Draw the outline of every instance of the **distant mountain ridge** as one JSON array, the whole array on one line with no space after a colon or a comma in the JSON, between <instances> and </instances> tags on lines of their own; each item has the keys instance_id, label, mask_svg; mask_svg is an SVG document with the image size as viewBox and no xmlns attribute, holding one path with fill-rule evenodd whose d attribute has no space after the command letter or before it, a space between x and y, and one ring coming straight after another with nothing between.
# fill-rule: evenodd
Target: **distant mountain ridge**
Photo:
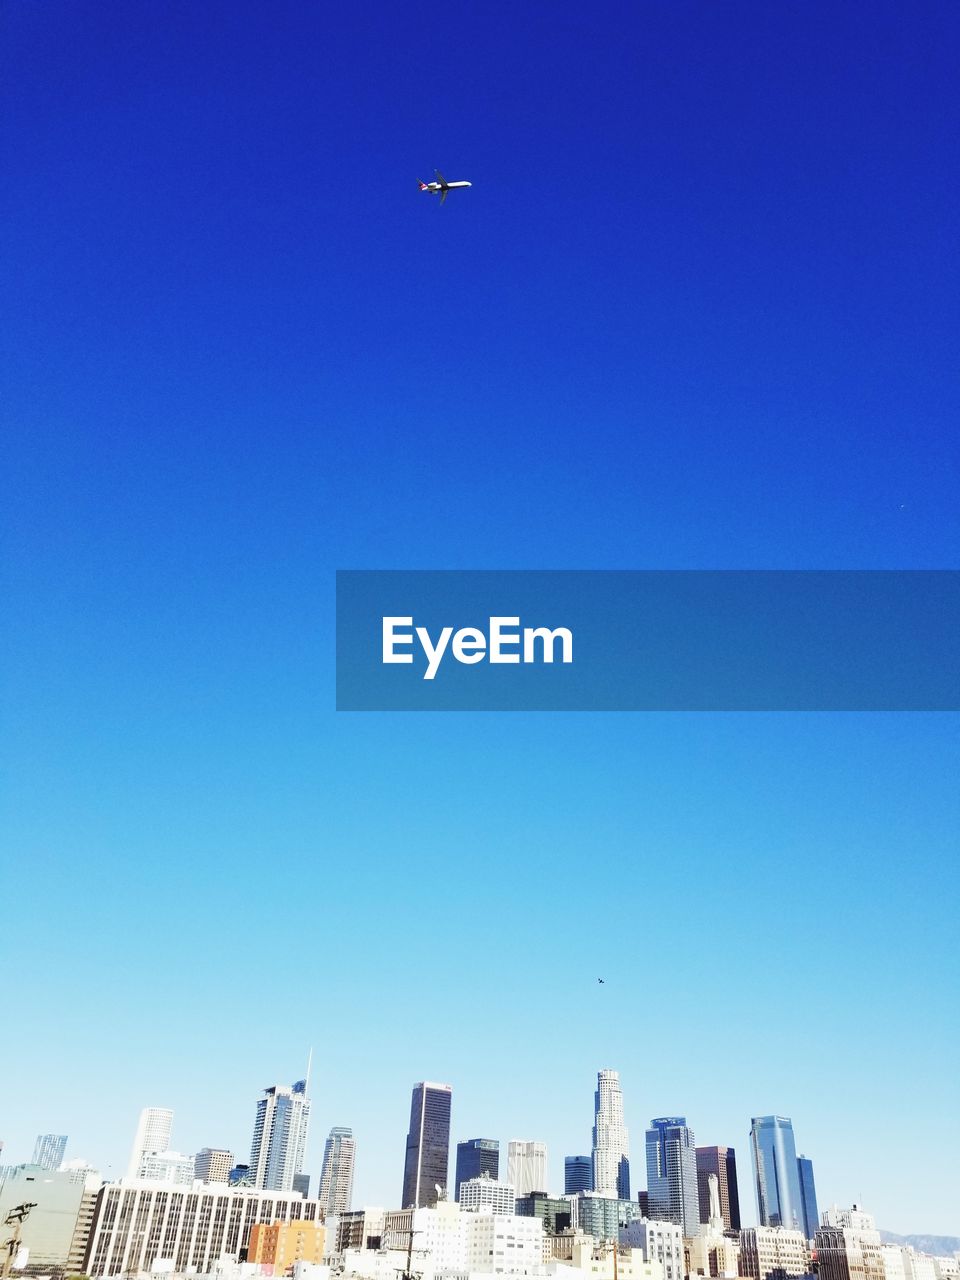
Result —
<instances>
[{"instance_id":1,"label":"distant mountain ridge","mask_svg":"<svg viewBox=\"0 0 960 1280\"><path fill-rule=\"evenodd\" d=\"M907 1235L900 1235L886 1231L880 1231L881 1238L884 1243L911 1246L917 1251L939 1256L949 1256L960 1250L960 1237L915 1234Z\"/></svg>"}]
</instances>

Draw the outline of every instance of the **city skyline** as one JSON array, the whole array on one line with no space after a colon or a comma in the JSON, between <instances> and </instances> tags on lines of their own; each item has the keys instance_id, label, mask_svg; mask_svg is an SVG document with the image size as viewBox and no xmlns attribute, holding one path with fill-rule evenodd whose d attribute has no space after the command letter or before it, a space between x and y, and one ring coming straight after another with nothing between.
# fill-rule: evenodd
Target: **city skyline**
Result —
<instances>
[{"instance_id":1,"label":"city skyline","mask_svg":"<svg viewBox=\"0 0 960 1280\"><path fill-rule=\"evenodd\" d=\"M791 1115L823 1203L865 1201L890 1230L956 1232L958 973L945 951L960 894L960 720L956 713L350 714L335 712L337 570L944 570L960 563L956 272L959 6L740 3L488 6L325 6L290 0L268 5L38 5L16 0L0 8L6 308L0 517L4 718L0 837L10 878L2 951L26 971L4 994L3 1160L29 1159L38 1132L69 1133L69 1151L115 1178L126 1170L137 1113L152 1102L175 1110L174 1147L249 1152L254 1102L265 1083L295 1079L311 1042L317 1063L307 1161L316 1189L324 1134L347 1123L357 1138L356 1202L397 1201L411 1083L427 1076L454 1084L453 1137L530 1135L548 1144L550 1187L561 1188L564 1155L589 1153L594 1079L606 1062L620 1070L636 1190L644 1182L641 1137L652 1116L686 1115L698 1141L737 1149L743 1220L755 1218L748 1135L752 1115ZM938 1139L915 1177L915 1132L901 1118L920 1105L937 1117ZM436 168L474 183L440 207L415 187ZM723 1042L704 1040L691 995L722 1016ZM651 997L676 1034L652 1037ZM592 912L568 919L590 884Z\"/></svg>"},{"instance_id":2,"label":"city skyline","mask_svg":"<svg viewBox=\"0 0 960 1280\"><path fill-rule=\"evenodd\" d=\"M651 1186L656 1187L649 1214L659 1220L700 1223L706 1172L715 1172L724 1183L733 1174L733 1196L728 1185L718 1186L722 1211L739 1206L740 1192L733 1147L696 1147L693 1132L683 1116L655 1119L646 1133L647 1189L634 1187L634 1201L638 1192L649 1198ZM447 1160L457 1159L479 1143L486 1150L473 1153L477 1168L490 1177L498 1146L497 1139L458 1139L449 1126L451 1087L424 1082L413 1086L410 1118L421 1123L420 1140L426 1138L427 1164L434 1173L442 1161L438 1130L447 1124ZM750 1138L753 1151L770 1149L796 1176L795 1194L801 1207L794 1215L801 1226L812 1227L819 1221L811 1158L804 1156L789 1158L790 1152L781 1150L785 1143L793 1151L792 1119L778 1115L751 1118ZM305 1170L303 1176L311 1178L315 1197L322 1203L324 1178L332 1179L326 1195L336 1198L339 1212L345 1194L349 1204L356 1156L356 1140L350 1128L334 1125L326 1139L318 1172ZM140 1110L133 1150L138 1150L148 1134L150 1143L169 1138L175 1114L171 1108L147 1107ZM277 1122L270 1114L270 1100L278 1091L306 1103L306 1079L289 1087L272 1086L258 1105L257 1133L263 1116L268 1132ZM212 1155L225 1173L230 1150L205 1148L186 1158L173 1151L164 1154L188 1162L201 1180ZM544 1143L513 1140L508 1144L518 1168L530 1160L538 1171L547 1152ZM570 1157L563 1157L559 1180L548 1170L541 1194L562 1197ZM301 1120L299 1132L295 1126L282 1126L290 1153L302 1153L306 1126ZM596 1080L614 1084L620 1100L619 1072L605 1068L597 1073ZM405 1187L410 1178L411 1129L408 1133ZM762 1205L760 1214L743 1213L743 1226L751 1226L764 1212ZM45 1139L53 1137L66 1144L62 1136L41 1134L35 1141L35 1156ZM766 1195L768 1225L779 1225L773 1218ZM142 1176L149 1180L158 1176L151 1165ZM758 1169L754 1153L753 1180L759 1186ZM782 1169L773 1179L779 1187L784 1181ZM662 1168L662 1176L651 1178L649 1171ZM444 1116L437 1112L437 1098L443 1104ZM760 1140L757 1135L770 1131L774 1136ZM342 1154L334 1150L337 1143L346 1146ZM11 1168L31 1161L10 1161ZM593 1106L599 1106L599 1088ZM190 1181L186 1176L172 1181ZM331 1184L339 1180L339 1191Z\"/></svg>"}]
</instances>

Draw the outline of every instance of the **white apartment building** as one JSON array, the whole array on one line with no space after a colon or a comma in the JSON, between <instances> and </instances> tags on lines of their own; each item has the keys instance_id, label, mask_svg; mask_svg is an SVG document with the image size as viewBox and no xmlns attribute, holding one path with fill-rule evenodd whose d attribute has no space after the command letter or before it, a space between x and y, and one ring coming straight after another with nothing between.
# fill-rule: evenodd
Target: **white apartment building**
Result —
<instances>
[{"instance_id":1,"label":"white apartment building","mask_svg":"<svg viewBox=\"0 0 960 1280\"><path fill-rule=\"evenodd\" d=\"M488 1210L462 1214L463 1236L463 1269L473 1272L520 1275L537 1275L541 1272L543 1248L543 1229L541 1221L535 1218L498 1214Z\"/></svg>"},{"instance_id":2,"label":"white apartment building","mask_svg":"<svg viewBox=\"0 0 960 1280\"><path fill-rule=\"evenodd\" d=\"M684 1242L681 1225L675 1223L650 1220L640 1218L619 1229L620 1244L640 1253L646 1262L657 1264L662 1270L664 1280L684 1280L685 1272Z\"/></svg>"},{"instance_id":3,"label":"white apartment building","mask_svg":"<svg viewBox=\"0 0 960 1280\"><path fill-rule=\"evenodd\" d=\"M140 1162L138 1177L143 1180L168 1183L183 1186L190 1186L195 1179L195 1158L175 1151L160 1151L151 1153L144 1153Z\"/></svg>"},{"instance_id":4,"label":"white apartment building","mask_svg":"<svg viewBox=\"0 0 960 1280\"><path fill-rule=\"evenodd\" d=\"M252 1181L256 1187L281 1191L292 1191L294 1177L302 1172L311 1106L307 1091L307 1079L295 1082L292 1086L274 1085L264 1090L264 1096L258 1101L249 1162Z\"/></svg>"},{"instance_id":5,"label":"white apartment building","mask_svg":"<svg viewBox=\"0 0 960 1280\"><path fill-rule=\"evenodd\" d=\"M546 1144L534 1141L510 1140L508 1146L508 1182L514 1186L516 1197L522 1197L535 1192L547 1192L547 1149Z\"/></svg>"},{"instance_id":6,"label":"white apartment building","mask_svg":"<svg viewBox=\"0 0 960 1280\"><path fill-rule=\"evenodd\" d=\"M466 1180L461 1183L459 1204L462 1211L489 1210L496 1214L516 1215L516 1196L514 1186L508 1182L504 1183L493 1179L488 1174L475 1178Z\"/></svg>"}]
</instances>

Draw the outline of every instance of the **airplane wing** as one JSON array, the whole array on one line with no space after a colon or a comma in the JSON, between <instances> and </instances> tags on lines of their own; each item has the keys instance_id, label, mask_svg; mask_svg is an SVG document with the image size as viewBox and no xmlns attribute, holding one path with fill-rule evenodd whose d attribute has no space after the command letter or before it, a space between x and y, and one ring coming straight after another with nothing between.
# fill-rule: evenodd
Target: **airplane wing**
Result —
<instances>
[{"instance_id":1,"label":"airplane wing","mask_svg":"<svg viewBox=\"0 0 960 1280\"><path fill-rule=\"evenodd\" d=\"M440 194L440 206L444 203L447 197L450 189L444 186Z\"/></svg>"},{"instance_id":2,"label":"airplane wing","mask_svg":"<svg viewBox=\"0 0 960 1280\"><path fill-rule=\"evenodd\" d=\"M442 174L439 170L435 170L436 176L440 183L442 188L446 188L448 184Z\"/></svg>"}]
</instances>

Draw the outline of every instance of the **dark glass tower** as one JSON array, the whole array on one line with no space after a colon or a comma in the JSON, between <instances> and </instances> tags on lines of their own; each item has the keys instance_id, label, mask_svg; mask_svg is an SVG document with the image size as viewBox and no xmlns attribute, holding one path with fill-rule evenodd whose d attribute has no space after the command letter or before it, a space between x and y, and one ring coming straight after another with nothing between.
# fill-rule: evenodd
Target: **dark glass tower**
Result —
<instances>
[{"instance_id":1,"label":"dark glass tower","mask_svg":"<svg viewBox=\"0 0 960 1280\"><path fill-rule=\"evenodd\" d=\"M588 1155L565 1156L564 1167L564 1195L575 1195L581 1191L592 1190L592 1157Z\"/></svg>"},{"instance_id":2,"label":"dark glass tower","mask_svg":"<svg viewBox=\"0 0 960 1280\"><path fill-rule=\"evenodd\" d=\"M803 1210L799 1171L792 1122L789 1118L778 1115L752 1118L750 1135L760 1226L781 1226L792 1229L804 1230Z\"/></svg>"},{"instance_id":3,"label":"dark glass tower","mask_svg":"<svg viewBox=\"0 0 960 1280\"><path fill-rule=\"evenodd\" d=\"M410 1124L406 1146L402 1201L402 1208L434 1206L438 1199L437 1186L445 1193L447 1188L452 1088L448 1085L423 1082L413 1087Z\"/></svg>"},{"instance_id":4,"label":"dark glass tower","mask_svg":"<svg viewBox=\"0 0 960 1280\"><path fill-rule=\"evenodd\" d=\"M697 1176L700 1222L706 1224L709 1220L709 1174L717 1175L721 1210L725 1231L739 1231L741 1227L735 1153L733 1147L696 1147Z\"/></svg>"},{"instance_id":5,"label":"dark glass tower","mask_svg":"<svg viewBox=\"0 0 960 1280\"><path fill-rule=\"evenodd\" d=\"M461 1184L465 1181L488 1174L495 1181L499 1179L499 1141L491 1139L478 1138L457 1143L455 1178L455 1199L459 1201Z\"/></svg>"},{"instance_id":6,"label":"dark glass tower","mask_svg":"<svg viewBox=\"0 0 960 1280\"><path fill-rule=\"evenodd\" d=\"M698 1235L700 1223L696 1152L693 1132L687 1125L683 1116L653 1119L646 1133L648 1211L651 1218L681 1224L685 1236Z\"/></svg>"},{"instance_id":7,"label":"dark glass tower","mask_svg":"<svg viewBox=\"0 0 960 1280\"><path fill-rule=\"evenodd\" d=\"M819 1221L812 1163L810 1159L800 1155L797 1160L801 1199L802 1226L808 1240L813 1239L819 1225Z\"/></svg>"}]
</instances>

